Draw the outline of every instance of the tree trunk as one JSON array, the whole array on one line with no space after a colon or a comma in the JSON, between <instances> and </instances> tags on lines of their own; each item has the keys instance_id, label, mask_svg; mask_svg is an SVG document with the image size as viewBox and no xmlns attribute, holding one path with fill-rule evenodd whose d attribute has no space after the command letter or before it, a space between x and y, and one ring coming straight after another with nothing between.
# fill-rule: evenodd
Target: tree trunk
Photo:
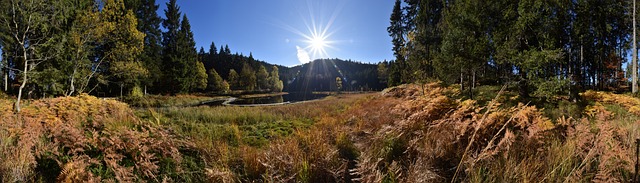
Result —
<instances>
[{"instance_id":1,"label":"tree trunk","mask_svg":"<svg viewBox=\"0 0 640 183\"><path fill-rule=\"evenodd\" d=\"M463 69L461 69L460 74L460 91L463 92L464 92L463 76Z\"/></svg>"},{"instance_id":2,"label":"tree trunk","mask_svg":"<svg viewBox=\"0 0 640 183\"><path fill-rule=\"evenodd\" d=\"M472 71L472 78L470 86L471 87L469 92L470 94L470 99L474 99L473 90L475 90L476 75L476 71L474 68Z\"/></svg>"},{"instance_id":3,"label":"tree trunk","mask_svg":"<svg viewBox=\"0 0 640 183\"><path fill-rule=\"evenodd\" d=\"M28 61L25 47L24 49L24 44L22 44L23 54L24 63L23 78L22 83L19 88L17 99L15 104L15 108L16 112L20 112L20 103L22 95L23 88L26 86L28 70Z\"/></svg>"},{"instance_id":4,"label":"tree trunk","mask_svg":"<svg viewBox=\"0 0 640 183\"><path fill-rule=\"evenodd\" d=\"M4 91L7 92L8 90L8 69L5 69L5 72L3 73L4 75Z\"/></svg>"},{"instance_id":5,"label":"tree trunk","mask_svg":"<svg viewBox=\"0 0 640 183\"><path fill-rule=\"evenodd\" d=\"M67 94L67 96L72 96L75 91L75 75L77 71L77 67L75 66L74 65L74 69L70 79L70 90Z\"/></svg>"},{"instance_id":6,"label":"tree trunk","mask_svg":"<svg viewBox=\"0 0 640 183\"><path fill-rule=\"evenodd\" d=\"M527 75L523 70L524 69L519 69L520 81L518 82L519 88L519 95L524 98L529 98L529 90L528 86Z\"/></svg>"},{"instance_id":7,"label":"tree trunk","mask_svg":"<svg viewBox=\"0 0 640 183\"><path fill-rule=\"evenodd\" d=\"M632 43L633 47L632 54L633 52L632 59L632 93L637 93L638 91L638 78L637 74L638 69L637 56L636 35L636 9L635 0L633 2L633 33L632 37L633 37Z\"/></svg>"}]
</instances>

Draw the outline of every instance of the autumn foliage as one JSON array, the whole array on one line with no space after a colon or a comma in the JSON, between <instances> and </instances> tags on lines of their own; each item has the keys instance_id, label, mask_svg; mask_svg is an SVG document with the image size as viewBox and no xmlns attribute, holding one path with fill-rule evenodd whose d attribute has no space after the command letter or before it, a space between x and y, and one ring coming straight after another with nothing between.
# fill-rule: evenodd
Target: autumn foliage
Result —
<instances>
[{"instance_id":1,"label":"autumn foliage","mask_svg":"<svg viewBox=\"0 0 640 183\"><path fill-rule=\"evenodd\" d=\"M512 107L500 107L500 103L493 101L486 106L478 106L474 100L455 100L456 89L442 87L435 83L427 85L424 95L420 87L407 85L388 91L385 96L404 99L390 111L400 118L381 126L355 130L352 134L366 134L359 147L362 152L356 170L362 182L380 182L389 180L403 182L441 182L445 181L486 182L532 182L559 181L580 182L584 181L607 182L625 182L631 180L633 169L633 138L637 136L637 121L623 121L601 103L609 103L619 105L633 115L637 115L635 108L640 105L640 100L630 96L588 91L583 94L586 99L595 101L594 105L587 106L584 119L562 117L556 120L549 119L538 109L534 106L522 104ZM376 123L373 119L366 123Z\"/></svg>"},{"instance_id":2,"label":"autumn foliage","mask_svg":"<svg viewBox=\"0 0 640 183\"><path fill-rule=\"evenodd\" d=\"M15 115L9 107L9 101L2 100L0 106L2 117L0 124L0 138L1 142L0 151L0 172L3 182L46 180L55 180L63 182L89 182L112 181L116 180L120 182L141 181L156 181L173 180L184 171L183 166L183 152L191 150L192 145L178 137L169 130L147 122L140 121L126 104L115 101L103 100L87 95L80 96L38 100L32 102L19 113Z\"/></svg>"},{"instance_id":3,"label":"autumn foliage","mask_svg":"<svg viewBox=\"0 0 640 183\"><path fill-rule=\"evenodd\" d=\"M9 100L0 100L0 161L0 173L3 182L54 180L65 182L129 181L222 182L491 182L630 182L632 177L635 161L634 142L640 133L639 114L640 99L626 95L589 91L582 93L581 98L588 102L580 109L582 117L553 114L561 117L550 119L546 111L530 103L501 104L509 97L498 96L489 102L461 99L458 87L445 87L438 83L431 83L423 86L404 85L386 90L379 94L351 95L332 97L318 101L299 104L250 108L228 107L196 107L160 109L136 116L127 105L116 101L102 100L87 95L31 101L20 114L14 114Z\"/></svg>"}]
</instances>

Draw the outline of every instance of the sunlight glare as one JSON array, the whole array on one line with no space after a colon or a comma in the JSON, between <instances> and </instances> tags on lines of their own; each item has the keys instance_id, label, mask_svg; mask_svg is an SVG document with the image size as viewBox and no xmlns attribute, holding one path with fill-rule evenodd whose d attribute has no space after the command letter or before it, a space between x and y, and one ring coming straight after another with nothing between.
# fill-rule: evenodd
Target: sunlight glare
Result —
<instances>
[{"instance_id":1,"label":"sunlight glare","mask_svg":"<svg viewBox=\"0 0 640 183\"><path fill-rule=\"evenodd\" d=\"M326 45L325 39L323 37L317 36L315 36L310 40L311 44L313 50L324 50L324 48Z\"/></svg>"},{"instance_id":2,"label":"sunlight glare","mask_svg":"<svg viewBox=\"0 0 640 183\"><path fill-rule=\"evenodd\" d=\"M332 13L329 17L328 21L323 21L325 17L321 13L317 14L313 11L318 8L314 8L313 1L307 1L309 19L302 19L307 31L306 33L302 31L284 23L280 25L285 29L290 31L302 37L300 41L306 44L305 46L296 47L298 59L302 64L306 63L311 60L322 58L328 58L329 56L327 50L340 50L333 46L343 41L331 40L330 37L338 30L332 27L339 13L344 6L344 2L340 3L334 8ZM299 12L301 17L305 17L302 12ZM315 19L319 17L319 21Z\"/></svg>"}]
</instances>

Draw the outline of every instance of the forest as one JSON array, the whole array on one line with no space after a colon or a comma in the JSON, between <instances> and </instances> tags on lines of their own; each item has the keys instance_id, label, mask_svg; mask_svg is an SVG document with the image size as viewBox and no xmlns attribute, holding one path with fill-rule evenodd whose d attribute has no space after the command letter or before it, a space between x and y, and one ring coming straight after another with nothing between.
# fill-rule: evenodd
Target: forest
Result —
<instances>
[{"instance_id":1,"label":"forest","mask_svg":"<svg viewBox=\"0 0 640 183\"><path fill-rule=\"evenodd\" d=\"M390 20L388 31L393 40L393 49L396 59L385 66L389 68L388 83L392 85L437 79L449 84L457 83L470 95L477 85L498 85L508 83L517 83L521 96L547 97L558 94L576 97L579 92L589 89L616 91L625 91L631 88L632 66L627 55L637 47L632 45L632 1L612 0L607 1L557 0L547 1L525 0L487 1L461 0L457 1L435 0L396 0Z\"/></svg>"},{"instance_id":2,"label":"forest","mask_svg":"<svg viewBox=\"0 0 640 183\"><path fill-rule=\"evenodd\" d=\"M217 47L213 41L208 51L201 47L197 53L189 20L186 14L181 13L175 0L168 3L164 19L156 13L159 7L153 0L142 0L120 1L117 0L99 1L89 0L79 1L55 0L57 1L2 1L2 28L0 45L2 49L2 60L0 64L2 71L4 92L18 97L37 98L78 95L82 92L101 97L118 96L141 96L148 93L159 94L213 93L224 94L234 90L249 92L303 91L294 82L296 75L315 74L310 71L271 64L255 59L250 52L248 57L238 53L232 53L228 45ZM353 72L357 79L374 78L367 83L350 83L351 88L383 89L377 80L376 71L366 64L346 64L351 66L346 70L341 71L350 76ZM317 80L311 83L324 83L324 87L314 89L329 91L329 82L335 82L334 78L340 76L334 72L331 79ZM343 62L336 61L341 67ZM292 81L294 86L287 87Z\"/></svg>"}]
</instances>

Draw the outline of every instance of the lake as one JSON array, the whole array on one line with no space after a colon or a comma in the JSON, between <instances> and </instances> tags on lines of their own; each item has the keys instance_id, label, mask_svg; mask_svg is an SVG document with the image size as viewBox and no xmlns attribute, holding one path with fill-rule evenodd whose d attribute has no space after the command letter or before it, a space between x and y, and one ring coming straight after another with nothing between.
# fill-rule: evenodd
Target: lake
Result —
<instances>
[{"instance_id":1,"label":"lake","mask_svg":"<svg viewBox=\"0 0 640 183\"><path fill-rule=\"evenodd\" d=\"M301 93L291 93L287 94L274 96L260 97L252 98L238 99L229 103L231 105L246 105L267 104L290 103L300 102L303 101L314 100L323 98L327 96L326 94Z\"/></svg>"},{"instance_id":2,"label":"lake","mask_svg":"<svg viewBox=\"0 0 640 183\"><path fill-rule=\"evenodd\" d=\"M204 102L194 106L218 106L225 105L246 106L259 105L270 104L293 103L312 100L321 99L329 95L326 94L301 93L300 93L290 93L288 94L262 97L246 98L233 98L229 100L216 100Z\"/></svg>"}]
</instances>

